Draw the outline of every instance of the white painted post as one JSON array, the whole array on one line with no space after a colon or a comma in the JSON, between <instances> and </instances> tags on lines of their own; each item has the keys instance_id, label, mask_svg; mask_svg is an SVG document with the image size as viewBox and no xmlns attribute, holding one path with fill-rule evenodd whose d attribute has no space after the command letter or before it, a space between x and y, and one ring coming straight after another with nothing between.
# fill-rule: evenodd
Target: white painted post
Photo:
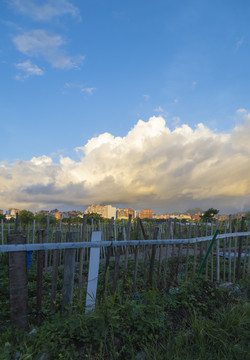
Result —
<instances>
[{"instance_id":1,"label":"white painted post","mask_svg":"<svg viewBox=\"0 0 250 360\"><path fill-rule=\"evenodd\" d=\"M89 268L88 277L87 292L86 296L85 313L87 313L92 310L94 309L95 305L96 296L98 280L99 263L100 259L100 247L96 248L91 248L90 253ZM96 241L101 241L101 231L94 231L96 232L92 232L91 241L91 242Z\"/></svg>"}]
</instances>

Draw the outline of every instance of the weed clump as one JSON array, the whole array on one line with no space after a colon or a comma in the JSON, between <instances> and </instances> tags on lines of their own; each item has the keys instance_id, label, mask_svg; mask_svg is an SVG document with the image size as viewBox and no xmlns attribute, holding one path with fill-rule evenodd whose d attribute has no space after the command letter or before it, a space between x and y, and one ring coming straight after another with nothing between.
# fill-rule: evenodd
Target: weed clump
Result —
<instances>
[{"instance_id":1,"label":"weed clump","mask_svg":"<svg viewBox=\"0 0 250 360\"><path fill-rule=\"evenodd\" d=\"M44 310L44 321L39 328L31 318L29 332L24 332L7 326L2 329L0 344L0 359L51 359L63 359L67 360L80 359L223 359L248 359L248 336L250 308L246 282L233 286L222 287L198 277L190 281L181 283L176 287L170 288L168 292L162 289L147 289L139 288L136 293L121 291L119 285L116 294L107 294L105 298L97 303L95 310L89 312L86 316L83 303L79 303L72 308L72 313L49 312Z\"/></svg>"}]
</instances>

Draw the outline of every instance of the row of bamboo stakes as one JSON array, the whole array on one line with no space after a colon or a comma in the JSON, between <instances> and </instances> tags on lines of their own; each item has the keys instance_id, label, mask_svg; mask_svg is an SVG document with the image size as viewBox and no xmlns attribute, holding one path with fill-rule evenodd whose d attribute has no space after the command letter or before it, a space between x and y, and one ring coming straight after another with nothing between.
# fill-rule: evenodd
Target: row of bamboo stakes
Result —
<instances>
[{"instance_id":1,"label":"row of bamboo stakes","mask_svg":"<svg viewBox=\"0 0 250 360\"><path fill-rule=\"evenodd\" d=\"M169 290L171 286L175 286L180 278L187 280L189 275L197 273L197 267L201 262L208 248L209 241L191 244L147 245L141 249L137 246L115 247L101 248L101 257L105 262L104 273L103 296L106 296L110 284L109 274L111 259L114 259L114 271L111 283L112 291L116 292L121 266L121 259L123 255L123 286L126 286L127 279L129 258L134 257L133 289L136 290L138 275L139 260L141 259L143 264L143 280L146 285L153 286L153 280L155 276L157 285ZM43 271L52 271L51 310L55 310L55 302L56 298L59 266L64 264L63 296L61 308L65 309L73 298L75 263L79 262L78 286L77 297L80 302L83 289L83 263L89 259L89 249L79 248L81 249L49 250L37 250L37 301L36 308L38 324L42 322L42 287ZM158 224L152 228L153 234L146 231L151 229L145 226L139 218L134 225L130 216L126 229L123 222L122 226L115 227L113 218L108 227L101 227L101 224L92 224L92 230L102 229L105 239L122 241L123 237L130 241L132 231L135 232L135 239L139 240L141 235L146 240L152 236L153 239L168 239L198 237L213 234L214 228L218 228L218 222L209 229L208 223L203 227L196 223L193 232L191 223L186 226L170 218L165 224ZM28 281L25 252L9 253L11 321L20 327L27 327L28 317L27 308L28 298L27 285ZM237 252L246 250L242 268L242 278L249 274L250 268L248 238L247 236L244 243L235 236L233 244L231 238L223 240L222 250L223 254L222 279L235 282L240 276L240 262L236 263ZM39 244L48 240L60 243L65 234L65 242L83 241L87 240L91 229L87 224L87 216L84 216L82 225L77 228L81 231L75 231L77 227L68 227L67 232L52 229L51 239L49 239L49 231L39 229L37 239ZM216 241L216 249L210 253L210 263L206 260L205 277L220 281L220 240ZM26 234L21 233L8 234L8 243L26 243ZM230 221L228 225L225 221L224 232L232 233L232 225ZM226 271L227 260L225 256L226 250L229 254L228 265L228 277ZM190 270L190 255L193 255L193 263ZM245 224L243 219L240 226L243 232ZM156 270L154 260L158 260ZM214 253L216 257L216 264L214 264ZM232 260L230 254L234 254ZM216 267L216 275L213 273ZM21 304L17 305L21 298ZM234 230L238 231L237 225ZM19 315L17 322L17 311Z\"/></svg>"}]
</instances>

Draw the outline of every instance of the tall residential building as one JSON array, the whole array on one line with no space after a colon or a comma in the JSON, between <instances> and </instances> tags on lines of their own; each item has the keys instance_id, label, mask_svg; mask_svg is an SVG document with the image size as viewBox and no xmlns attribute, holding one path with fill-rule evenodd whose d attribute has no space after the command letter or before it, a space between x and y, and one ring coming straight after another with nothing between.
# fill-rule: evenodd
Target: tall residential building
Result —
<instances>
[{"instance_id":1,"label":"tall residential building","mask_svg":"<svg viewBox=\"0 0 250 360\"><path fill-rule=\"evenodd\" d=\"M127 219L128 217L127 211L126 210L128 209L118 209L117 212L117 218L120 219Z\"/></svg>"},{"instance_id":2,"label":"tall residential building","mask_svg":"<svg viewBox=\"0 0 250 360\"><path fill-rule=\"evenodd\" d=\"M102 217L106 217L106 211L104 206L98 205L93 205L89 206L85 212L86 214L91 213L96 213L102 216Z\"/></svg>"},{"instance_id":3,"label":"tall residential building","mask_svg":"<svg viewBox=\"0 0 250 360\"><path fill-rule=\"evenodd\" d=\"M139 218L143 219L146 218L152 219L153 217L153 210L151 209L143 209L139 214Z\"/></svg>"},{"instance_id":4,"label":"tall residential building","mask_svg":"<svg viewBox=\"0 0 250 360\"><path fill-rule=\"evenodd\" d=\"M61 218L61 213L59 211L54 213L54 217L58 220L62 219Z\"/></svg>"},{"instance_id":5,"label":"tall residential building","mask_svg":"<svg viewBox=\"0 0 250 360\"><path fill-rule=\"evenodd\" d=\"M128 219L130 214L132 215L132 219L134 219L134 209L130 208L125 208L127 209L118 209L117 212L117 218L122 219Z\"/></svg>"},{"instance_id":6,"label":"tall residential building","mask_svg":"<svg viewBox=\"0 0 250 360\"><path fill-rule=\"evenodd\" d=\"M21 211L19 209L11 208L8 210L8 214L12 217L16 217L16 213L19 213Z\"/></svg>"},{"instance_id":7,"label":"tall residential building","mask_svg":"<svg viewBox=\"0 0 250 360\"><path fill-rule=\"evenodd\" d=\"M85 212L86 214L89 213L96 213L100 215L105 218L110 218L114 217L116 220L116 208L110 205L100 206L102 205L90 205Z\"/></svg>"},{"instance_id":8,"label":"tall residential building","mask_svg":"<svg viewBox=\"0 0 250 360\"><path fill-rule=\"evenodd\" d=\"M114 207L110 205L106 205L105 207L106 211L106 217L110 219L111 219L113 216L115 220L116 218L116 209L117 211L116 207Z\"/></svg>"}]
</instances>

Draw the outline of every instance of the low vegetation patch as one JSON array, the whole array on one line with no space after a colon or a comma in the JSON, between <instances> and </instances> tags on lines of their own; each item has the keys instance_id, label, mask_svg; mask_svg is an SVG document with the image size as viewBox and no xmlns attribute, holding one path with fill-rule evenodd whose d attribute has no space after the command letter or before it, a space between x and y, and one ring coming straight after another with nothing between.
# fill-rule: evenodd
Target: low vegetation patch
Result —
<instances>
[{"instance_id":1,"label":"low vegetation patch","mask_svg":"<svg viewBox=\"0 0 250 360\"><path fill-rule=\"evenodd\" d=\"M72 311L62 313L57 310L56 312L44 311L44 320L40 327L36 327L35 316L30 318L30 328L27 333L2 324L0 342L0 359L15 359L24 360L28 359L41 360L63 359L67 360L80 359L133 359L137 360L156 359L226 359L249 359L248 346L248 334L250 322L249 285L246 281L242 284L219 286L196 276L192 281L180 283L177 287L171 287L169 291L156 289L148 289L138 288L136 293L122 290L119 285L115 294L107 293L105 298L97 302L95 310L85 315L84 303L78 303L73 306Z\"/></svg>"}]
</instances>

